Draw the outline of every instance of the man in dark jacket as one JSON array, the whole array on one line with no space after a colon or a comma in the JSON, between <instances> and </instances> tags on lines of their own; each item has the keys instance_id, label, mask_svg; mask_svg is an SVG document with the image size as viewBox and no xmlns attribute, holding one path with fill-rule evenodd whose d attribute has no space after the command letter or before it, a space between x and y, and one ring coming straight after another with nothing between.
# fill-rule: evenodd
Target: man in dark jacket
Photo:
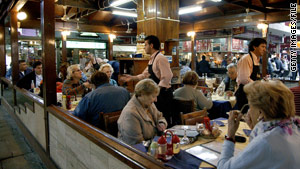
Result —
<instances>
[{"instance_id":1,"label":"man in dark jacket","mask_svg":"<svg viewBox=\"0 0 300 169\"><path fill-rule=\"evenodd\" d=\"M204 72L205 74L206 72L208 77L210 72L210 67L209 62L205 60L206 58L203 54L202 59L199 63L199 76L204 76Z\"/></svg>"},{"instance_id":2,"label":"man in dark jacket","mask_svg":"<svg viewBox=\"0 0 300 169\"><path fill-rule=\"evenodd\" d=\"M34 71L26 75L21 79L18 81L17 85L19 88L23 88L27 90L29 90L33 88L38 88L40 86L40 82L41 82L43 78L42 75L42 63L39 61L38 61L34 63L33 66Z\"/></svg>"}]
</instances>

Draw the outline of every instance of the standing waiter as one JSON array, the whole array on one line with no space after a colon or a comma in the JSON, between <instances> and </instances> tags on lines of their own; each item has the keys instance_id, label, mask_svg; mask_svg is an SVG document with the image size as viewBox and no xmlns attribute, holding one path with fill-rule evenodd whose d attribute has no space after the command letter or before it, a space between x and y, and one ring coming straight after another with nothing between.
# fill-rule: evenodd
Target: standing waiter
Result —
<instances>
[{"instance_id":1,"label":"standing waiter","mask_svg":"<svg viewBox=\"0 0 300 169\"><path fill-rule=\"evenodd\" d=\"M243 89L244 85L245 85L256 80L260 79L260 72L259 65L261 56L266 52L266 45L267 43L265 39L259 38L255 38L250 42L249 47L249 54L243 56L239 61L237 65L237 82L239 86L238 89L235 94L237 102L238 109L241 110L241 109L244 105L248 103L248 101L245 93ZM242 113L246 113L244 110Z\"/></svg>"},{"instance_id":2,"label":"standing waiter","mask_svg":"<svg viewBox=\"0 0 300 169\"><path fill-rule=\"evenodd\" d=\"M170 66L170 65L166 57L159 51L160 47L160 43L159 39L155 36L154 35L150 35L145 38L145 51L146 53L151 55L151 57L148 63L148 67L143 71L143 73L136 76L126 75L122 76L120 80L123 81L128 82L134 80L141 80L146 78L150 78L156 82L160 88L160 93L157 98L156 106L158 110L162 112L164 116L167 120L170 125L170 118L171 105L173 97L173 92L171 88L171 80L173 76Z\"/></svg>"}]
</instances>

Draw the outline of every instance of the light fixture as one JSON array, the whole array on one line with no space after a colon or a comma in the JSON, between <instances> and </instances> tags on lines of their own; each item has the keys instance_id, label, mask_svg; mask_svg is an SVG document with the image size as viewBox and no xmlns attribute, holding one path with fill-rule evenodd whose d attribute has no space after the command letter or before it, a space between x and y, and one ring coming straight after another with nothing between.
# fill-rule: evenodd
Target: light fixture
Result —
<instances>
[{"instance_id":1,"label":"light fixture","mask_svg":"<svg viewBox=\"0 0 300 169\"><path fill-rule=\"evenodd\" d=\"M184 14L196 12L202 10L202 7L198 5L191 5L193 6L188 6L180 8L179 9L179 15L183 15Z\"/></svg>"},{"instance_id":2,"label":"light fixture","mask_svg":"<svg viewBox=\"0 0 300 169\"><path fill-rule=\"evenodd\" d=\"M112 14L124 16L133 17L137 17L137 13L136 12L124 11L118 10L114 10L113 9Z\"/></svg>"},{"instance_id":3,"label":"light fixture","mask_svg":"<svg viewBox=\"0 0 300 169\"><path fill-rule=\"evenodd\" d=\"M70 31L65 30L60 33L64 36L69 36L70 35Z\"/></svg>"},{"instance_id":4,"label":"light fixture","mask_svg":"<svg viewBox=\"0 0 300 169\"><path fill-rule=\"evenodd\" d=\"M85 36L98 37L97 33L87 32L83 32L79 34L81 35L79 36Z\"/></svg>"},{"instance_id":5,"label":"light fixture","mask_svg":"<svg viewBox=\"0 0 300 169\"><path fill-rule=\"evenodd\" d=\"M117 36L113 34L109 34L110 42L114 42L113 41L116 37Z\"/></svg>"},{"instance_id":6,"label":"light fixture","mask_svg":"<svg viewBox=\"0 0 300 169\"><path fill-rule=\"evenodd\" d=\"M223 0L212 0L210 1L217 2L221 2Z\"/></svg>"},{"instance_id":7,"label":"light fixture","mask_svg":"<svg viewBox=\"0 0 300 169\"><path fill-rule=\"evenodd\" d=\"M17 17L19 20L23 20L27 18L27 14L24 12L18 12Z\"/></svg>"},{"instance_id":8,"label":"light fixture","mask_svg":"<svg viewBox=\"0 0 300 169\"><path fill-rule=\"evenodd\" d=\"M111 6L109 7L116 7L129 2L132 0L117 0L115 1L109 5Z\"/></svg>"},{"instance_id":9,"label":"light fixture","mask_svg":"<svg viewBox=\"0 0 300 169\"><path fill-rule=\"evenodd\" d=\"M192 37L194 37L195 36L195 32L193 31L191 31L187 33L187 36Z\"/></svg>"},{"instance_id":10,"label":"light fixture","mask_svg":"<svg viewBox=\"0 0 300 169\"><path fill-rule=\"evenodd\" d=\"M259 23L257 26L258 29L267 29L268 27L268 25L264 23Z\"/></svg>"}]
</instances>

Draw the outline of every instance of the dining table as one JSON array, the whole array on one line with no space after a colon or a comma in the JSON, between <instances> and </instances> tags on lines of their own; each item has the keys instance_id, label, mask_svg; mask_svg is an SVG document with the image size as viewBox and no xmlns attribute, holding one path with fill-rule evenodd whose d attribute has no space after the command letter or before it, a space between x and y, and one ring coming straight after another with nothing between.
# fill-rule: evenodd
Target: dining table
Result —
<instances>
[{"instance_id":1,"label":"dining table","mask_svg":"<svg viewBox=\"0 0 300 169\"><path fill-rule=\"evenodd\" d=\"M211 96L213 103L213 104L212 108L208 110L210 119L213 119L221 117L228 118L227 112L228 112L235 109L236 101L236 100L235 96L230 96L228 97L223 95L219 95L214 92Z\"/></svg>"}]
</instances>

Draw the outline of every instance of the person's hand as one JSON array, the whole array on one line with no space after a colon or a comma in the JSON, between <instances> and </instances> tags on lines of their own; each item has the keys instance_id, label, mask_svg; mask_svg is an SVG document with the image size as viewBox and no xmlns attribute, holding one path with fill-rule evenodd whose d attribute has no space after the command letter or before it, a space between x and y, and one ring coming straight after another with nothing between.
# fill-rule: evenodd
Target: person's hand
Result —
<instances>
[{"instance_id":1,"label":"person's hand","mask_svg":"<svg viewBox=\"0 0 300 169\"><path fill-rule=\"evenodd\" d=\"M89 82L84 82L83 85L87 88L91 89L92 86L91 85Z\"/></svg>"},{"instance_id":2,"label":"person's hand","mask_svg":"<svg viewBox=\"0 0 300 169\"><path fill-rule=\"evenodd\" d=\"M133 76L127 74L123 74L120 78L121 81L124 82L128 82L133 80L134 79Z\"/></svg>"},{"instance_id":3,"label":"person's hand","mask_svg":"<svg viewBox=\"0 0 300 169\"><path fill-rule=\"evenodd\" d=\"M159 123L157 126L158 131L162 131L162 132L166 129L166 125L163 123Z\"/></svg>"},{"instance_id":4,"label":"person's hand","mask_svg":"<svg viewBox=\"0 0 300 169\"><path fill-rule=\"evenodd\" d=\"M229 113L228 124L228 130L227 137L229 138L233 138L233 139L235 138L235 134L239 126L240 122L241 119L243 115L240 111L234 110Z\"/></svg>"},{"instance_id":5,"label":"person's hand","mask_svg":"<svg viewBox=\"0 0 300 169\"><path fill-rule=\"evenodd\" d=\"M252 129L254 128L254 127L258 122L258 121L260 114L259 112L253 111L249 112L251 111L248 111L245 117L245 120L248 126Z\"/></svg>"}]
</instances>

